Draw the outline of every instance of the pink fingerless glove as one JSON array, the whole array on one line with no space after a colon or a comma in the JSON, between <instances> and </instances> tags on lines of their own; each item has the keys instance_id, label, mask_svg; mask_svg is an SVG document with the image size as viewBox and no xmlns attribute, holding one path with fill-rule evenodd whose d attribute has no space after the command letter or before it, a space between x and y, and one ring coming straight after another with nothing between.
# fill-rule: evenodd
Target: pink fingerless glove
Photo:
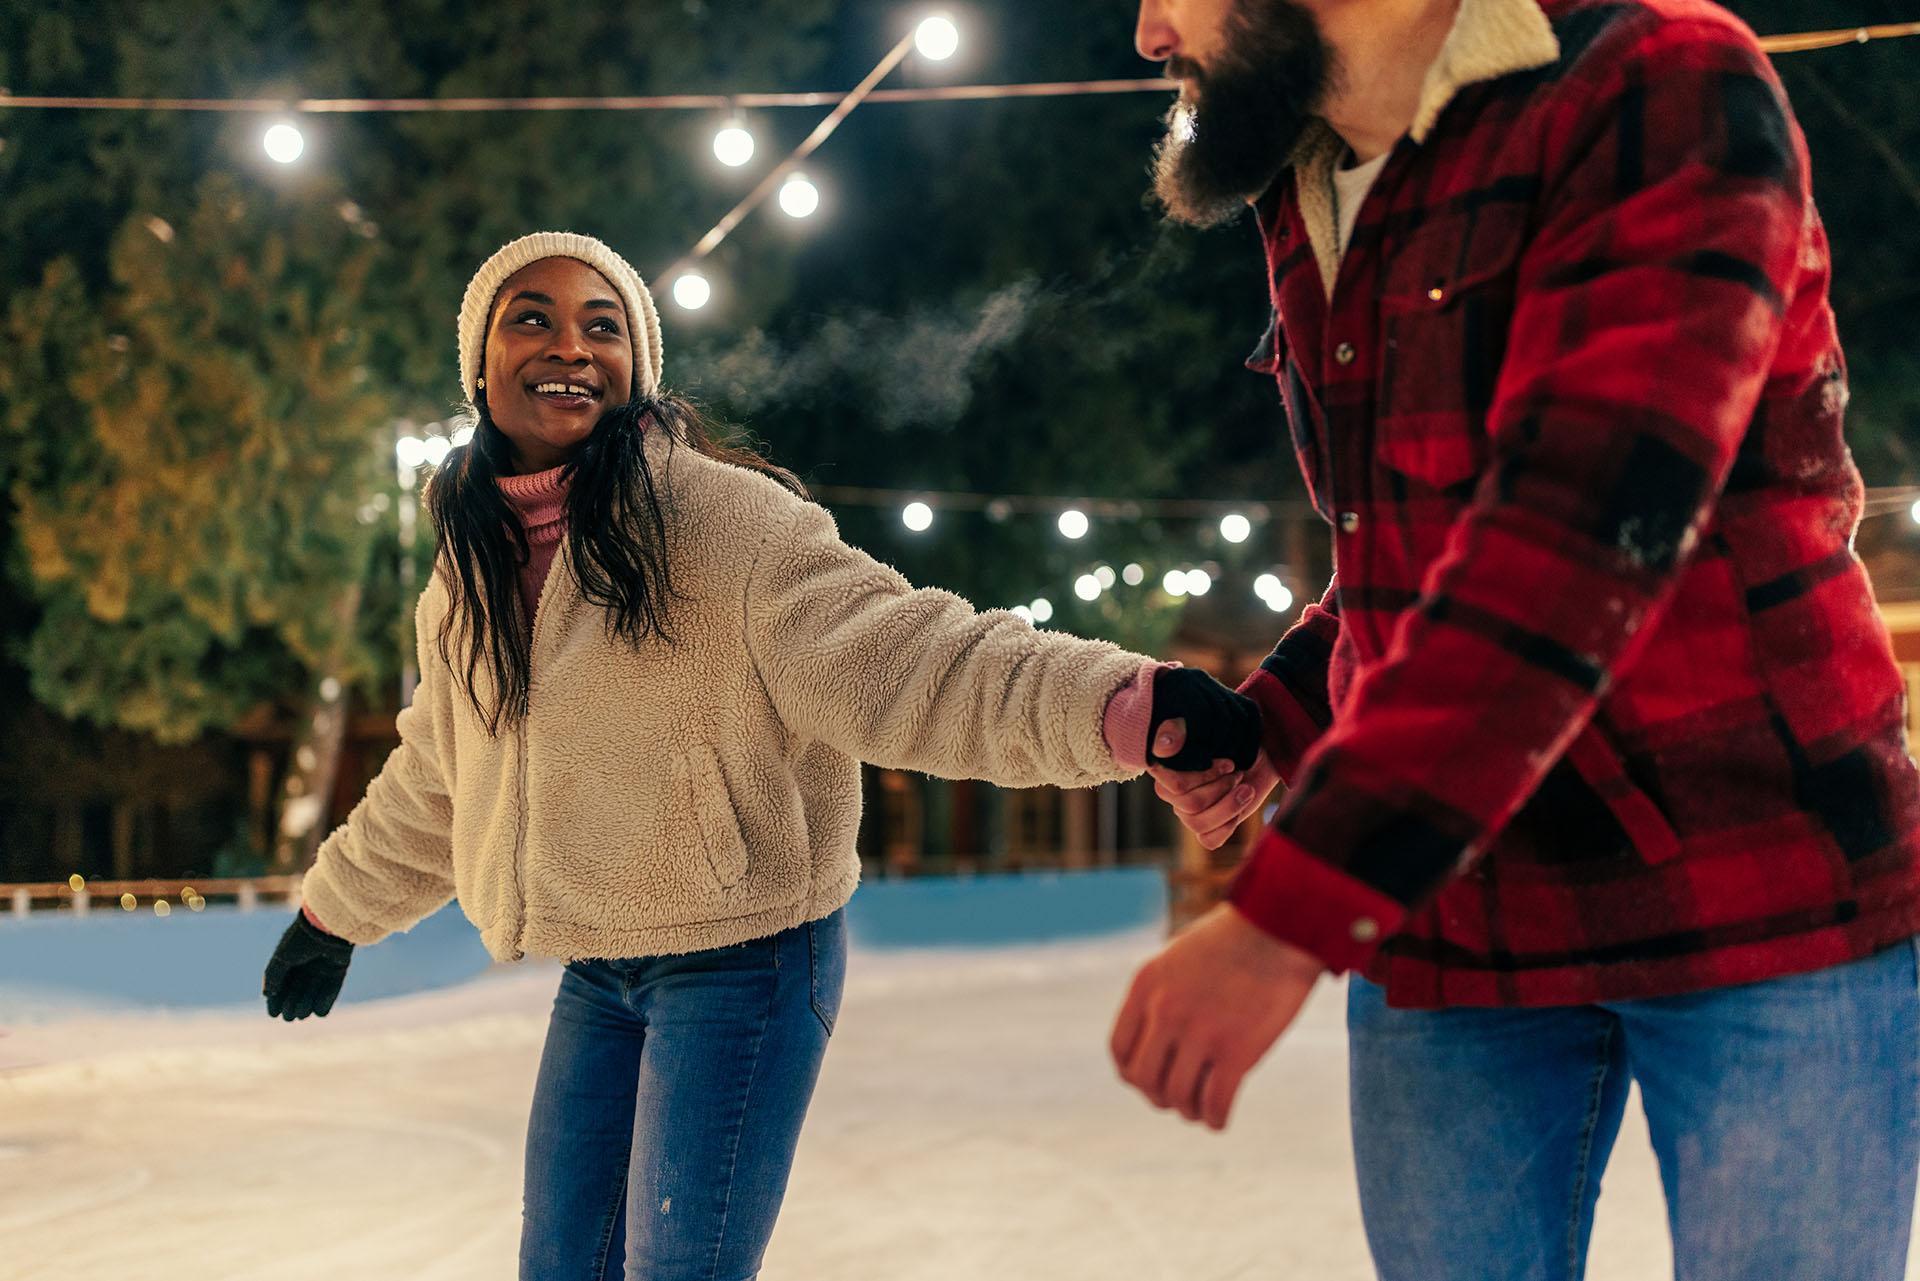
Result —
<instances>
[{"instance_id":1,"label":"pink fingerless glove","mask_svg":"<svg viewBox=\"0 0 1920 1281\"><path fill-rule=\"evenodd\" d=\"M1117 763L1137 772L1146 768L1153 707L1153 682L1156 673L1165 668L1179 667L1178 663L1162 663L1149 660L1143 664L1131 682L1119 690L1110 700L1104 716L1103 731L1108 748Z\"/></svg>"}]
</instances>

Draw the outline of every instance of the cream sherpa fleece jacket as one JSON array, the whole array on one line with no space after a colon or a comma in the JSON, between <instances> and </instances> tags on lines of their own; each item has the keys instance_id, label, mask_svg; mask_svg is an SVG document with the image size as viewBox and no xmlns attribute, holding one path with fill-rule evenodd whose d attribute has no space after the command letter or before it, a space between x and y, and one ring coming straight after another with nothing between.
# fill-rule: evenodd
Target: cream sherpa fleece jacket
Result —
<instances>
[{"instance_id":1,"label":"cream sherpa fleece jacket","mask_svg":"<svg viewBox=\"0 0 1920 1281\"><path fill-rule=\"evenodd\" d=\"M683 953L759 938L831 913L849 901L859 877L860 762L1013 786L1089 786L1138 772L1115 761L1101 729L1108 702L1147 661L1109 644L1038 631L1003 610L979 613L950 592L913 589L897 572L842 542L830 515L757 473L714 461L654 429L646 445L666 511L668 554L682 598L669 603L670 643L652 636L637 650L609 636L604 609L584 601L564 546L546 579L534 625L529 713L519 725L490 736L436 642L450 599L437 574L416 609L421 681L414 701L397 719L401 743L344 824L325 841L304 886L305 903L330 931L362 945L409 927L456 896L494 957L612 958Z\"/></svg>"}]
</instances>

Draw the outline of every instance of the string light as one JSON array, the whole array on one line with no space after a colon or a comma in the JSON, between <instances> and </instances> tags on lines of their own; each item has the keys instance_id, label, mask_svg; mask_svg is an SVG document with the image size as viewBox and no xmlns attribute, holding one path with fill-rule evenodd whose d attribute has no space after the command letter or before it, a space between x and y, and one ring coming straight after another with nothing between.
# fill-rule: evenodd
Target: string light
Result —
<instances>
[{"instance_id":1,"label":"string light","mask_svg":"<svg viewBox=\"0 0 1920 1281\"><path fill-rule=\"evenodd\" d=\"M1184 571L1176 569L1167 572L1162 581L1163 590L1170 596L1177 598L1187 595L1187 579Z\"/></svg>"},{"instance_id":2,"label":"string light","mask_svg":"<svg viewBox=\"0 0 1920 1281\"><path fill-rule=\"evenodd\" d=\"M1109 590L1115 585L1117 578L1114 570L1110 566L1102 564L1093 571L1093 575L1099 587L1103 590Z\"/></svg>"},{"instance_id":3,"label":"string light","mask_svg":"<svg viewBox=\"0 0 1920 1281\"><path fill-rule=\"evenodd\" d=\"M1085 536L1089 529L1089 520L1085 513L1077 509L1071 508L1060 514L1057 521L1059 532L1068 539L1077 541Z\"/></svg>"},{"instance_id":4,"label":"string light","mask_svg":"<svg viewBox=\"0 0 1920 1281\"><path fill-rule=\"evenodd\" d=\"M84 877L77 873L70 876L68 883L71 891L77 893L84 891L86 883Z\"/></svg>"},{"instance_id":5,"label":"string light","mask_svg":"<svg viewBox=\"0 0 1920 1281\"><path fill-rule=\"evenodd\" d=\"M778 202L783 212L796 219L804 219L811 216L818 208L821 197L817 188L804 174L794 173L780 188Z\"/></svg>"},{"instance_id":6,"label":"string light","mask_svg":"<svg viewBox=\"0 0 1920 1281\"><path fill-rule=\"evenodd\" d=\"M425 463L427 455L425 440L409 435L398 438L395 447L396 460L401 468L409 470L417 469Z\"/></svg>"},{"instance_id":7,"label":"string light","mask_svg":"<svg viewBox=\"0 0 1920 1281\"><path fill-rule=\"evenodd\" d=\"M1920 500L1916 500L1910 510L1911 517L1915 523L1920 523Z\"/></svg>"},{"instance_id":8,"label":"string light","mask_svg":"<svg viewBox=\"0 0 1920 1281\"><path fill-rule=\"evenodd\" d=\"M270 126L263 135L262 142L266 153L271 160L284 165L297 161L304 152L304 138L300 130L290 123L280 122Z\"/></svg>"},{"instance_id":9,"label":"string light","mask_svg":"<svg viewBox=\"0 0 1920 1281\"><path fill-rule=\"evenodd\" d=\"M1091 602L1098 599L1103 589L1099 580L1094 574L1089 573L1080 575L1076 580L1074 586L1075 594L1084 601Z\"/></svg>"},{"instance_id":10,"label":"string light","mask_svg":"<svg viewBox=\"0 0 1920 1281\"><path fill-rule=\"evenodd\" d=\"M1206 595L1211 589L1213 582L1211 575L1203 569L1195 569L1185 572L1185 587L1188 595L1197 597Z\"/></svg>"},{"instance_id":11,"label":"string light","mask_svg":"<svg viewBox=\"0 0 1920 1281\"><path fill-rule=\"evenodd\" d=\"M189 98L14 95L0 92L0 109L75 109L258 114L290 110L311 114L417 113L599 110L622 111L817 107L840 101L844 94L834 91L715 94L408 98ZM894 103L1171 92L1179 83L1161 77L1083 81L940 86L870 92L869 101ZM1920 21L1759 37L1759 47L1771 54L1803 52L1920 35Z\"/></svg>"},{"instance_id":12,"label":"string light","mask_svg":"<svg viewBox=\"0 0 1920 1281\"><path fill-rule=\"evenodd\" d=\"M426 437L422 445L422 454L427 465L437 467L441 464L452 447L452 443L447 437L437 434L433 434Z\"/></svg>"},{"instance_id":13,"label":"string light","mask_svg":"<svg viewBox=\"0 0 1920 1281\"><path fill-rule=\"evenodd\" d=\"M120 905L124 911L131 912L136 910L138 904L136 896L129 892L123 894L119 901Z\"/></svg>"},{"instance_id":14,"label":"string light","mask_svg":"<svg viewBox=\"0 0 1920 1281\"><path fill-rule=\"evenodd\" d=\"M1043 597L1034 600L1028 607L1035 622L1044 624L1052 619L1054 612L1054 607L1047 598Z\"/></svg>"},{"instance_id":15,"label":"string light","mask_svg":"<svg viewBox=\"0 0 1920 1281\"><path fill-rule=\"evenodd\" d=\"M754 136L736 119L718 131L713 142L714 154L721 163L731 168L739 168L750 162L756 150Z\"/></svg>"},{"instance_id":16,"label":"string light","mask_svg":"<svg viewBox=\"0 0 1920 1281\"><path fill-rule=\"evenodd\" d=\"M917 533L926 531L933 524L933 511L926 503L916 501L907 505L902 514L903 523L909 530Z\"/></svg>"},{"instance_id":17,"label":"string light","mask_svg":"<svg viewBox=\"0 0 1920 1281\"><path fill-rule=\"evenodd\" d=\"M705 277L697 272L689 271L675 278L672 288L672 296L679 306L687 310L699 310L707 305L711 297L711 286Z\"/></svg>"},{"instance_id":18,"label":"string light","mask_svg":"<svg viewBox=\"0 0 1920 1281\"><path fill-rule=\"evenodd\" d=\"M1032 611L1026 605L1016 605L1009 612L1030 625L1035 621Z\"/></svg>"},{"instance_id":19,"label":"string light","mask_svg":"<svg viewBox=\"0 0 1920 1281\"><path fill-rule=\"evenodd\" d=\"M279 164L287 165L296 162L304 152L304 137L300 130L292 124L281 122L269 126L262 136L263 148L269 158Z\"/></svg>"},{"instance_id":20,"label":"string light","mask_svg":"<svg viewBox=\"0 0 1920 1281\"><path fill-rule=\"evenodd\" d=\"M474 427L470 424L465 424L455 430L450 439L453 447L463 447L470 442L474 433ZM384 498L384 495L380 495L376 498Z\"/></svg>"},{"instance_id":21,"label":"string light","mask_svg":"<svg viewBox=\"0 0 1920 1281\"><path fill-rule=\"evenodd\" d=\"M1290 609L1293 603L1292 593L1276 575L1270 572L1263 573L1256 578L1254 584L1255 594L1274 612L1283 613Z\"/></svg>"},{"instance_id":22,"label":"string light","mask_svg":"<svg viewBox=\"0 0 1920 1281\"><path fill-rule=\"evenodd\" d=\"M1234 511L1223 517L1220 523L1221 534L1228 542L1236 544L1245 542L1251 534L1251 523L1245 515Z\"/></svg>"},{"instance_id":23,"label":"string light","mask_svg":"<svg viewBox=\"0 0 1920 1281\"><path fill-rule=\"evenodd\" d=\"M952 20L944 14L936 14L926 18L917 26L915 34L915 45L921 55L932 61L944 61L953 56L959 45L959 32Z\"/></svg>"},{"instance_id":24,"label":"string light","mask_svg":"<svg viewBox=\"0 0 1920 1281\"><path fill-rule=\"evenodd\" d=\"M1121 572L1122 581L1129 586L1139 587L1144 581L1145 573L1143 567L1136 563L1128 563Z\"/></svg>"}]
</instances>

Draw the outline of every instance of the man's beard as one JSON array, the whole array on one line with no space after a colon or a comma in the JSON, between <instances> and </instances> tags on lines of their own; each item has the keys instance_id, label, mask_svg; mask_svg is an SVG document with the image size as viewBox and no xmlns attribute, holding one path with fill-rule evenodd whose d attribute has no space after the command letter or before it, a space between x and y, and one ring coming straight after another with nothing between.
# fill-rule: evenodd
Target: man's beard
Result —
<instances>
[{"instance_id":1,"label":"man's beard","mask_svg":"<svg viewBox=\"0 0 1920 1281\"><path fill-rule=\"evenodd\" d=\"M1222 53L1209 70L1181 58L1169 60L1168 73L1186 82L1187 93L1167 114L1168 133L1154 150L1154 190L1172 220L1207 228L1228 221L1272 184L1287 163L1301 135L1322 100L1333 71L1333 56L1312 14L1294 0L1236 0L1226 20Z\"/></svg>"}]
</instances>

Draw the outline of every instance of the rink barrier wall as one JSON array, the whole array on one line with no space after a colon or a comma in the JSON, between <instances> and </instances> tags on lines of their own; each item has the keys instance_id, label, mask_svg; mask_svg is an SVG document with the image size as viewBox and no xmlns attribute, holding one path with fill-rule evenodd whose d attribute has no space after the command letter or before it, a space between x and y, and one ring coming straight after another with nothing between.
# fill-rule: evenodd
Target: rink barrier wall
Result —
<instances>
[{"instance_id":1,"label":"rink barrier wall","mask_svg":"<svg viewBox=\"0 0 1920 1281\"><path fill-rule=\"evenodd\" d=\"M209 1008L259 1002L261 969L291 915L285 901L252 909L214 903L194 912L175 904L169 916L122 911L103 895L91 912L40 911L17 918L0 917L0 1022L46 1019L97 1010ZM1131 868L870 880L861 887L847 910L850 936L855 949L985 949L1091 938L1164 929L1168 913L1167 877L1159 868ZM457 984L483 973L492 963L471 926L453 905L378 946L358 949L341 1000L351 1002L397 996Z\"/></svg>"}]
</instances>

